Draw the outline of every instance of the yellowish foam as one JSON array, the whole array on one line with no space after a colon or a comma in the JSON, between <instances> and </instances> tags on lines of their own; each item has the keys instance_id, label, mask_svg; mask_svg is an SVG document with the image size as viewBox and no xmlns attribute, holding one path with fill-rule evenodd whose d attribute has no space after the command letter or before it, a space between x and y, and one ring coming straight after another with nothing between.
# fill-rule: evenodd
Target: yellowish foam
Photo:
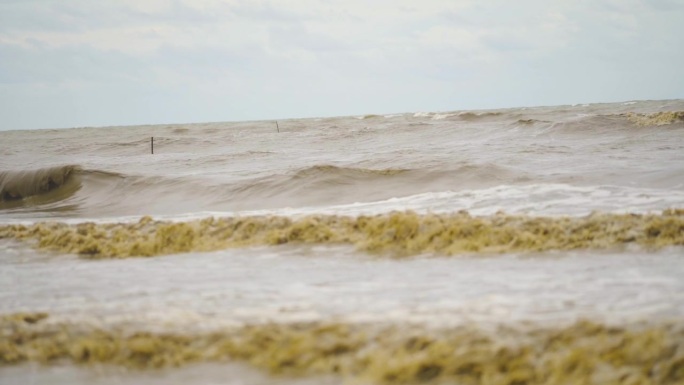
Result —
<instances>
[{"instance_id":1,"label":"yellowish foam","mask_svg":"<svg viewBox=\"0 0 684 385\"><path fill-rule=\"evenodd\" d=\"M50 317L43 313L0 316L0 364L15 364L28 361L48 363L66 359L79 364L107 363L137 368L156 368L202 361L241 360L276 374L300 375L333 374L367 383L395 384L430 383L492 384L678 384L684 383L684 331L681 324L667 323L616 327L584 321L563 328L510 327L487 331L471 326L442 329L428 329L424 327L337 323L263 324L207 333L155 333L74 323L49 322Z\"/></svg>"},{"instance_id":2,"label":"yellowish foam","mask_svg":"<svg viewBox=\"0 0 684 385\"><path fill-rule=\"evenodd\" d=\"M630 113L626 115L628 119L635 124L642 126L658 126L667 125L679 122L684 122L684 111L667 111L663 112L659 112L650 114L642 114Z\"/></svg>"},{"instance_id":3,"label":"yellowish foam","mask_svg":"<svg viewBox=\"0 0 684 385\"><path fill-rule=\"evenodd\" d=\"M584 217L534 217L499 214L487 217L473 217L464 212L453 214L419 214L412 212L396 212L371 216L350 217L331 215L316 215L295 219L278 216L210 218L185 222L156 221L149 217L144 217L137 223L98 224L94 223L71 224L46 222L30 225L0 225L0 238L15 238L31 242L39 248L77 254L87 258L112 258L145 257L178 253L214 251L229 248L263 245L302 244L353 244L360 250L384 256L401 257L423 254L451 255L467 253L493 253L582 249L586 248L603 249L634 243L651 249L684 244L684 210L668 210L660 214L594 214Z\"/></svg>"}]
</instances>

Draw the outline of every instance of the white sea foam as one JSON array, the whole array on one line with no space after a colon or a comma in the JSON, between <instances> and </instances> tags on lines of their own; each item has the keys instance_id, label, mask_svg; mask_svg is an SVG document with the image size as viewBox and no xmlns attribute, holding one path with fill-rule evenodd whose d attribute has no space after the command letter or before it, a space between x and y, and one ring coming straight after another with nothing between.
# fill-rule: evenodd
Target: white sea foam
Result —
<instances>
[{"instance_id":1,"label":"white sea foam","mask_svg":"<svg viewBox=\"0 0 684 385\"><path fill-rule=\"evenodd\" d=\"M214 215L273 215L296 216L315 214L327 214L355 216L380 214L395 211L411 210L421 213L449 213L464 210L475 216L491 215L501 211L512 214L523 214L535 216L580 216L587 215L595 211L611 213L654 213L670 208L684 206L684 192L680 191L638 188L619 186L575 186L563 184L535 184L533 185L504 185L486 189L455 191L432 192L372 202L360 202L336 206L316 207L284 208L273 210L259 210L228 213L215 212Z\"/></svg>"},{"instance_id":2,"label":"white sea foam","mask_svg":"<svg viewBox=\"0 0 684 385\"><path fill-rule=\"evenodd\" d=\"M453 114L435 114L432 118L432 120L442 120L447 118L451 116L453 116Z\"/></svg>"}]
</instances>

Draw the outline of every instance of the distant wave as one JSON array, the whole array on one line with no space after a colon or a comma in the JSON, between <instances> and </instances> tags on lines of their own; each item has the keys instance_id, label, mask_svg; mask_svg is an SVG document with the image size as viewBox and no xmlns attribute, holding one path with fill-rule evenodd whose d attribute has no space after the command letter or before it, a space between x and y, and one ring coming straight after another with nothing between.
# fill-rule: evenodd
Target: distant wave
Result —
<instances>
[{"instance_id":1,"label":"distant wave","mask_svg":"<svg viewBox=\"0 0 684 385\"><path fill-rule=\"evenodd\" d=\"M519 116L519 114L511 114L500 111L488 111L478 112L466 111L464 112L441 113L427 112L417 112L412 116L417 118L424 117L431 118L431 120L443 120L447 119L451 120L472 121L485 120L495 118L501 118L505 119Z\"/></svg>"},{"instance_id":2,"label":"distant wave","mask_svg":"<svg viewBox=\"0 0 684 385\"><path fill-rule=\"evenodd\" d=\"M445 113L422 112L414 113L413 118L428 118L439 121L444 120L471 123L494 121L510 122L511 125L524 126L531 126L545 124L551 126L553 132L592 129L600 128L607 129L630 129L636 125L641 127L670 125L684 123L684 111L663 111L650 113L625 112L610 114L597 114L589 113L582 115L575 112L569 115L547 116L540 117L530 116L520 110L515 111L484 111L480 112L472 111Z\"/></svg>"},{"instance_id":3,"label":"distant wave","mask_svg":"<svg viewBox=\"0 0 684 385\"><path fill-rule=\"evenodd\" d=\"M568 120L562 119L555 121L551 121L531 118L522 116L517 113L494 112L478 113L469 112L458 114L458 117L467 121L476 121L494 118L513 121L518 125L523 125L550 124L559 129L583 129L587 128L594 129L598 127L602 128L619 129L628 129L632 126L624 124L624 119L638 126L659 126L684 123L684 111L664 111L653 113L637 113L631 112L615 114L589 114Z\"/></svg>"},{"instance_id":4,"label":"distant wave","mask_svg":"<svg viewBox=\"0 0 684 385\"><path fill-rule=\"evenodd\" d=\"M373 114L369 114L361 117L361 119L375 119L382 118L384 117L379 115Z\"/></svg>"},{"instance_id":5,"label":"distant wave","mask_svg":"<svg viewBox=\"0 0 684 385\"><path fill-rule=\"evenodd\" d=\"M479 113L473 112L462 112L457 115L460 119L468 121L480 120L484 119L491 118L506 116L505 112L500 112L480 112Z\"/></svg>"},{"instance_id":6,"label":"distant wave","mask_svg":"<svg viewBox=\"0 0 684 385\"><path fill-rule=\"evenodd\" d=\"M532 119L521 119L517 121L517 125L522 125L531 126L543 123L548 124L548 129L544 134L551 135L560 133L576 135L594 135L598 133L612 131L621 131L640 130L644 127L654 127L672 125L681 125L684 121L684 111L669 111L646 114L629 112L625 113L598 115L591 114L568 120L563 120L552 122L544 122Z\"/></svg>"}]
</instances>

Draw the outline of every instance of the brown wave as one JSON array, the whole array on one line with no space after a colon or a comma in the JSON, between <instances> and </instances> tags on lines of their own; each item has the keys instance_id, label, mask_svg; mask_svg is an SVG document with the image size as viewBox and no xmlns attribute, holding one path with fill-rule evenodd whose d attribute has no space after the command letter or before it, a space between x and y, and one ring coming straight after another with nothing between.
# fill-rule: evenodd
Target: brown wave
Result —
<instances>
[{"instance_id":1,"label":"brown wave","mask_svg":"<svg viewBox=\"0 0 684 385\"><path fill-rule=\"evenodd\" d=\"M154 221L151 217L143 217L138 223L82 224L42 223L30 225L0 225L0 238L13 238L33 241L38 248L78 254L87 258L113 258L142 257L191 252L204 252L230 248L261 245L304 244L352 244L360 250L384 256L401 257L425 254L451 255L469 253L537 252L548 250L603 249L633 244L654 248L684 244L684 210L669 210L657 215L617 214L595 214L584 217L531 217L499 214L487 217L473 217L464 212L453 214L417 214L413 212L396 212L371 216L350 217L331 215L317 215L294 219L278 216L210 218L185 222Z\"/></svg>"},{"instance_id":2,"label":"brown wave","mask_svg":"<svg viewBox=\"0 0 684 385\"><path fill-rule=\"evenodd\" d=\"M398 196L404 196L434 191L442 191L452 189L472 188L504 183L514 183L529 179L526 174L490 163L478 164L463 162L446 169L428 168L407 169L403 168L383 168L379 169L317 165L301 169L282 175L273 175L240 182L238 185L228 186L220 192L230 202L242 202L246 204L262 205L274 202L280 205L274 207L306 205L304 206L339 204L386 199Z\"/></svg>"},{"instance_id":3,"label":"brown wave","mask_svg":"<svg viewBox=\"0 0 684 385\"><path fill-rule=\"evenodd\" d=\"M355 167L346 167L322 164L299 169L283 174L275 174L243 181L231 185L223 186L217 190L215 196L227 205L232 205L238 201L243 207L268 208L281 207L285 205L293 207L351 203L361 201L387 199L398 194L409 194L415 191L429 191L430 186L440 181L433 178L429 183L416 183L427 173L436 176L428 171L397 168L376 169Z\"/></svg>"},{"instance_id":4,"label":"brown wave","mask_svg":"<svg viewBox=\"0 0 684 385\"><path fill-rule=\"evenodd\" d=\"M0 328L4 340L0 344L0 363L5 365L26 362L54 363L66 360L80 364L98 365L104 363L139 369L173 367L196 362L224 361L228 359L241 360L276 375L334 375L360 383L399 384L437 383L490 384L577 384L581 383L628 384L681 384L684 380L684 330L681 323L655 322L617 326L583 320L567 326L554 327L535 325L520 327L502 326L487 329L471 325L436 328L421 326L326 322L260 324L202 332L182 331L154 332L126 327L100 326L90 322L52 322L48 313L22 313L0 316Z\"/></svg>"},{"instance_id":5,"label":"brown wave","mask_svg":"<svg viewBox=\"0 0 684 385\"><path fill-rule=\"evenodd\" d=\"M34 170L8 171L0 173L0 209L12 214L29 213L34 211L47 212L53 211L57 212L72 211L79 208L80 203L87 200L86 195L91 194L95 191L108 191L108 194L117 194L113 189L114 183L125 177L117 173L98 170L88 170L76 165L64 165Z\"/></svg>"},{"instance_id":6,"label":"brown wave","mask_svg":"<svg viewBox=\"0 0 684 385\"><path fill-rule=\"evenodd\" d=\"M15 201L38 195L45 194L65 186L82 169L76 165L61 166L32 170L10 171L4 171L0 172L0 202Z\"/></svg>"}]
</instances>

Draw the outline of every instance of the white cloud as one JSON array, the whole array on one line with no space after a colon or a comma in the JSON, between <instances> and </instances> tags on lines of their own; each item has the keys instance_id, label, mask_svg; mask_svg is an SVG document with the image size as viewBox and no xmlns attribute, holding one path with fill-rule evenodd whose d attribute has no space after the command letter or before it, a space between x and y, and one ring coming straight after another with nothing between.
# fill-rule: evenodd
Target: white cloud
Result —
<instances>
[{"instance_id":1,"label":"white cloud","mask_svg":"<svg viewBox=\"0 0 684 385\"><path fill-rule=\"evenodd\" d=\"M684 62L683 4L679 1L608 0L571 2L531 0L521 1L375 0L299 0L277 1L235 0L57 1L47 0L0 2L0 105L12 98L13 107L1 110L0 128L168 121L151 95L190 120L238 119L414 110L492 107L524 103L541 104L604 100L684 96L684 81L679 75ZM35 100L50 100L56 88L89 111L101 111L94 103L126 104L133 113L127 115L87 114L88 120L72 114L26 123L25 114L14 111L32 109ZM87 96L94 89L110 90L96 100ZM147 90L145 98L138 98L141 89ZM146 108L132 107L139 102Z\"/></svg>"}]
</instances>

